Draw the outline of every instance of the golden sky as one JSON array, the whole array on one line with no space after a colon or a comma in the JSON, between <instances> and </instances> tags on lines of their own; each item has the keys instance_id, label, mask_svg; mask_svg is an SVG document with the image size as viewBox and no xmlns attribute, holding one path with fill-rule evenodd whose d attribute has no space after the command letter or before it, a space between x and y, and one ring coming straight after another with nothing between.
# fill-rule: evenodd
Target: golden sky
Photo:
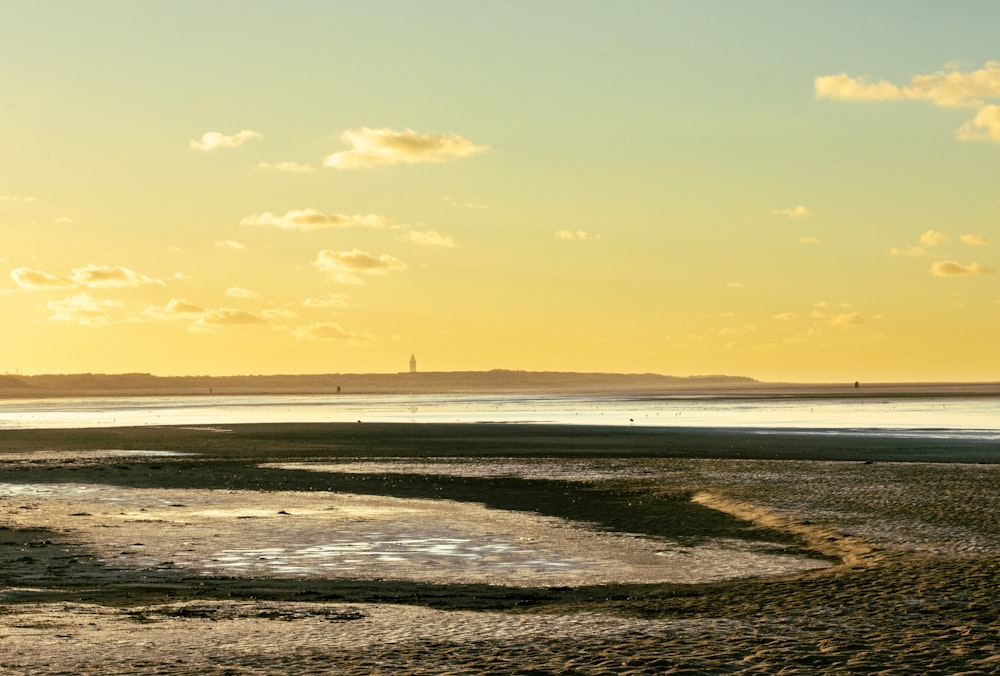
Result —
<instances>
[{"instance_id":1,"label":"golden sky","mask_svg":"<svg viewBox=\"0 0 1000 676\"><path fill-rule=\"evenodd\" d=\"M0 12L0 373L149 372L161 375L404 371L413 352L422 371L504 369L723 374L789 381L1000 380L1000 48L998 3L605 1L252 1L93 2L5 0Z\"/></svg>"}]
</instances>

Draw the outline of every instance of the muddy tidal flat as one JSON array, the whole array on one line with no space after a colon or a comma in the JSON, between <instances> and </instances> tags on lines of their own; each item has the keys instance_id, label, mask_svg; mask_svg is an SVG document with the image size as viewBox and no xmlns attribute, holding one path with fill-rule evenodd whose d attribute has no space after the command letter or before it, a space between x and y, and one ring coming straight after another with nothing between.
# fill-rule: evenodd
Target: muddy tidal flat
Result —
<instances>
[{"instance_id":1,"label":"muddy tidal flat","mask_svg":"<svg viewBox=\"0 0 1000 676\"><path fill-rule=\"evenodd\" d=\"M439 674L1000 673L1000 452L995 442L720 430L476 424L273 424L253 425L0 431L0 674Z\"/></svg>"}]
</instances>

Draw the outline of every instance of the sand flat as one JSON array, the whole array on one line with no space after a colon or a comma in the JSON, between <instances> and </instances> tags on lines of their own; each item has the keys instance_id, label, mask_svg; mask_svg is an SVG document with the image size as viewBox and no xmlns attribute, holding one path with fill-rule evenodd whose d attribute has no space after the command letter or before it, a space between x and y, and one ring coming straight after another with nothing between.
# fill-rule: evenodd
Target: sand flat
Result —
<instances>
[{"instance_id":1,"label":"sand flat","mask_svg":"<svg viewBox=\"0 0 1000 676\"><path fill-rule=\"evenodd\" d=\"M269 449L234 448L256 437L245 430L198 440L160 430L160 442L136 432L137 449L201 450L201 456L73 456L73 443L94 450L85 437L48 436L48 455L32 455L39 439L9 438L0 463L0 673L416 673L660 673L683 670L706 673L869 673L994 673L1000 666L1000 606L995 589L1000 569L1000 511L996 464L831 460L823 446L793 448L795 459L712 458L718 439L683 436L686 457L671 457L671 442L664 437L659 455L640 445L632 456L618 451L603 456L561 435L531 434L548 452L511 456L520 443L495 429L481 432L475 456L425 454L420 433L401 441L394 425L365 438L373 452L365 457L343 428L327 428L325 450L292 427L256 435ZM759 554L777 537L790 557L825 559L824 567L707 582L619 580L558 584L495 578L407 577L390 557L384 563L393 575L346 577L300 570L278 534L328 533L337 519L358 519L370 506L372 518L362 525L436 524L445 531L397 538L447 558L467 536L537 536L559 554L613 563L633 556L620 543L676 541L689 548L727 540ZM241 565L222 575L210 574L174 555L186 548ZM737 568L744 566L737 546L719 555ZM296 551L303 560L318 553L315 541ZM240 533L263 537L271 531L272 541L247 543ZM469 444L470 429L453 429L456 440ZM858 449L842 448L838 457L851 458Z\"/></svg>"}]
</instances>

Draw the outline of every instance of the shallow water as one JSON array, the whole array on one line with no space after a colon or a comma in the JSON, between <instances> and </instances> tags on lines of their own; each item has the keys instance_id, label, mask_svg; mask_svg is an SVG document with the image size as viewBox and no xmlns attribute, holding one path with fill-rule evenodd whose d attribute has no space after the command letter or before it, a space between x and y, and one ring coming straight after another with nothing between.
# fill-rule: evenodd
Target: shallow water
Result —
<instances>
[{"instance_id":1,"label":"shallow water","mask_svg":"<svg viewBox=\"0 0 1000 676\"><path fill-rule=\"evenodd\" d=\"M211 425L294 422L496 423L745 428L910 435L926 437L1000 439L1000 400L992 397L879 397L858 399L778 397L651 397L556 395L425 395L271 395L235 396L106 397L0 401L0 429L53 428L160 425Z\"/></svg>"}]
</instances>

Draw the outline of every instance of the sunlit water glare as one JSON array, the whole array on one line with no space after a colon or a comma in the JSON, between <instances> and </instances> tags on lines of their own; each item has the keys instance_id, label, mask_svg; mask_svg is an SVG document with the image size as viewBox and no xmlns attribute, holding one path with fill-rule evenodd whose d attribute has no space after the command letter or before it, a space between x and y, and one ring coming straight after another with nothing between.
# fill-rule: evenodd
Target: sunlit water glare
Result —
<instances>
[{"instance_id":1,"label":"sunlit water glare","mask_svg":"<svg viewBox=\"0 0 1000 676\"><path fill-rule=\"evenodd\" d=\"M743 428L872 432L883 434L1000 439L1000 400L992 397L896 397L846 398L750 397L651 397L548 395L294 395L68 398L0 401L0 429L55 428L161 425L212 425L291 422L494 423Z\"/></svg>"}]
</instances>

